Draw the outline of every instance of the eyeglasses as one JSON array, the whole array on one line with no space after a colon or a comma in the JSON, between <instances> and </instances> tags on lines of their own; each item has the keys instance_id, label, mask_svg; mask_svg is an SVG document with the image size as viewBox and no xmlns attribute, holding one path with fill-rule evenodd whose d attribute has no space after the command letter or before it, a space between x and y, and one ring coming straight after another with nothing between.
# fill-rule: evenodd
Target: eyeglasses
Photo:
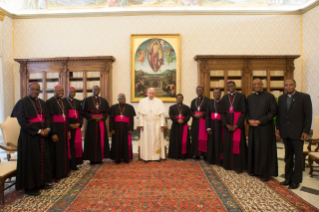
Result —
<instances>
[{"instance_id":1,"label":"eyeglasses","mask_svg":"<svg viewBox=\"0 0 319 212\"><path fill-rule=\"evenodd\" d=\"M31 88L28 90L33 91L40 91L40 89Z\"/></svg>"}]
</instances>

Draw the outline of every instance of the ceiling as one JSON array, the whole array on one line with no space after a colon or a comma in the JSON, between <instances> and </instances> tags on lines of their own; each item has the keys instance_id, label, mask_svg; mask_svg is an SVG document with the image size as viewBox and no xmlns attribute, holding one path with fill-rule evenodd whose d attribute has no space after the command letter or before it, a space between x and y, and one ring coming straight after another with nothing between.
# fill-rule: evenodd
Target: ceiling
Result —
<instances>
[{"instance_id":1,"label":"ceiling","mask_svg":"<svg viewBox=\"0 0 319 212\"><path fill-rule=\"evenodd\" d=\"M12 18L29 18L64 17L81 17L104 16L146 15L212 15L217 14L236 15L240 14L245 15L268 14L302 14L311 9L319 4L319 0L1 0L0 7Z\"/></svg>"}]
</instances>

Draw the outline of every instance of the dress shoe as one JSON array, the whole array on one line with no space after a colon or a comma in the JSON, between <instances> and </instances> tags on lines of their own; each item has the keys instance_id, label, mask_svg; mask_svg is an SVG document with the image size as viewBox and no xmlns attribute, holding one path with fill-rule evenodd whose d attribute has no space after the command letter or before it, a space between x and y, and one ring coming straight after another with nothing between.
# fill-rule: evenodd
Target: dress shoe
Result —
<instances>
[{"instance_id":1,"label":"dress shoe","mask_svg":"<svg viewBox=\"0 0 319 212\"><path fill-rule=\"evenodd\" d=\"M115 161L116 164L118 164L122 161Z\"/></svg>"},{"instance_id":2,"label":"dress shoe","mask_svg":"<svg viewBox=\"0 0 319 212\"><path fill-rule=\"evenodd\" d=\"M53 182L57 183L61 180L59 178L53 178Z\"/></svg>"},{"instance_id":3,"label":"dress shoe","mask_svg":"<svg viewBox=\"0 0 319 212\"><path fill-rule=\"evenodd\" d=\"M35 189L25 189L25 194L27 194L31 196L39 196L40 194L39 190Z\"/></svg>"},{"instance_id":4,"label":"dress shoe","mask_svg":"<svg viewBox=\"0 0 319 212\"><path fill-rule=\"evenodd\" d=\"M299 187L299 183L292 183L289 185L289 189L297 189Z\"/></svg>"},{"instance_id":5,"label":"dress shoe","mask_svg":"<svg viewBox=\"0 0 319 212\"><path fill-rule=\"evenodd\" d=\"M237 175L238 174L241 174L242 172L242 170L236 170Z\"/></svg>"},{"instance_id":6,"label":"dress shoe","mask_svg":"<svg viewBox=\"0 0 319 212\"><path fill-rule=\"evenodd\" d=\"M197 160L200 160L200 156L195 156L196 161Z\"/></svg>"},{"instance_id":7,"label":"dress shoe","mask_svg":"<svg viewBox=\"0 0 319 212\"><path fill-rule=\"evenodd\" d=\"M286 186L291 184L291 181L290 180L286 180L282 182L279 184Z\"/></svg>"},{"instance_id":8,"label":"dress shoe","mask_svg":"<svg viewBox=\"0 0 319 212\"><path fill-rule=\"evenodd\" d=\"M265 182L269 181L269 177L267 176L262 176L261 179L261 181Z\"/></svg>"},{"instance_id":9,"label":"dress shoe","mask_svg":"<svg viewBox=\"0 0 319 212\"><path fill-rule=\"evenodd\" d=\"M46 189L44 190L51 189L53 188L53 186L49 184L47 184L40 186L40 189Z\"/></svg>"},{"instance_id":10,"label":"dress shoe","mask_svg":"<svg viewBox=\"0 0 319 212\"><path fill-rule=\"evenodd\" d=\"M74 167L73 166L72 170L76 171L80 169L76 167Z\"/></svg>"},{"instance_id":11,"label":"dress shoe","mask_svg":"<svg viewBox=\"0 0 319 212\"><path fill-rule=\"evenodd\" d=\"M251 176L257 176L253 173L248 173L250 177Z\"/></svg>"}]
</instances>

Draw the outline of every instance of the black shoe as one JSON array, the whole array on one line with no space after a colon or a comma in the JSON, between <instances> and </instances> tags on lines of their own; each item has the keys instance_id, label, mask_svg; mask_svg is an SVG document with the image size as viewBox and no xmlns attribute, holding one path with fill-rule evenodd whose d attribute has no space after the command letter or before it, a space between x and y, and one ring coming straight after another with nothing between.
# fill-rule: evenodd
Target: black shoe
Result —
<instances>
[{"instance_id":1,"label":"black shoe","mask_svg":"<svg viewBox=\"0 0 319 212\"><path fill-rule=\"evenodd\" d=\"M39 190L35 189L25 189L25 194L27 194L31 196L39 196L40 194Z\"/></svg>"},{"instance_id":2,"label":"black shoe","mask_svg":"<svg viewBox=\"0 0 319 212\"><path fill-rule=\"evenodd\" d=\"M257 176L253 173L248 173L250 177L251 176Z\"/></svg>"},{"instance_id":3,"label":"black shoe","mask_svg":"<svg viewBox=\"0 0 319 212\"><path fill-rule=\"evenodd\" d=\"M269 181L269 177L268 176L265 176L261 177L261 179L264 183L265 182Z\"/></svg>"},{"instance_id":4,"label":"black shoe","mask_svg":"<svg viewBox=\"0 0 319 212\"><path fill-rule=\"evenodd\" d=\"M205 156L203 156L204 160L207 161L207 157Z\"/></svg>"},{"instance_id":5,"label":"black shoe","mask_svg":"<svg viewBox=\"0 0 319 212\"><path fill-rule=\"evenodd\" d=\"M290 180L286 180L280 183L280 184L284 186L290 185L291 183L291 181Z\"/></svg>"},{"instance_id":6,"label":"black shoe","mask_svg":"<svg viewBox=\"0 0 319 212\"><path fill-rule=\"evenodd\" d=\"M195 156L196 161L197 160L200 160L200 156Z\"/></svg>"},{"instance_id":7,"label":"black shoe","mask_svg":"<svg viewBox=\"0 0 319 212\"><path fill-rule=\"evenodd\" d=\"M58 183L60 180L60 178L53 178L53 182Z\"/></svg>"},{"instance_id":8,"label":"black shoe","mask_svg":"<svg viewBox=\"0 0 319 212\"><path fill-rule=\"evenodd\" d=\"M299 187L299 183L292 183L289 185L289 189L297 189Z\"/></svg>"},{"instance_id":9,"label":"black shoe","mask_svg":"<svg viewBox=\"0 0 319 212\"><path fill-rule=\"evenodd\" d=\"M71 169L75 171L79 170L79 168L75 167Z\"/></svg>"},{"instance_id":10,"label":"black shoe","mask_svg":"<svg viewBox=\"0 0 319 212\"><path fill-rule=\"evenodd\" d=\"M125 163L129 163L129 161L124 161Z\"/></svg>"},{"instance_id":11,"label":"black shoe","mask_svg":"<svg viewBox=\"0 0 319 212\"><path fill-rule=\"evenodd\" d=\"M241 174L242 172L242 170L236 170L237 175L238 174Z\"/></svg>"},{"instance_id":12,"label":"black shoe","mask_svg":"<svg viewBox=\"0 0 319 212\"><path fill-rule=\"evenodd\" d=\"M122 161L115 161L116 164L118 164Z\"/></svg>"},{"instance_id":13,"label":"black shoe","mask_svg":"<svg viewBox=\"0 0 319 212\"><path fill-rule=\"evenodd\" d=\"M47 184L40 186L40 189L46 189L44 190L51 189L53 188L53 186L49 184Z\"/></svg>"}]
</instances>

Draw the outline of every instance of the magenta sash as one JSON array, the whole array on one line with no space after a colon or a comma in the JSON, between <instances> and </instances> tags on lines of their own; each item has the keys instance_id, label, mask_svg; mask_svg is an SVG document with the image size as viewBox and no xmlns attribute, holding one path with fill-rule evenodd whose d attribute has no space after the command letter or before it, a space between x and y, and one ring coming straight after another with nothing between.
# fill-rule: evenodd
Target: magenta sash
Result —
<instances>
[{"instance_id":1,"label":"magenta sash","mask_svg":"<svg viewBox=\"0 0 319 212\"><path fill-rule=\"evenodd\" d=\"M114 119L115 122L124 122L128 124L129 127L130 122L130 118L125 116L116 115ZM129 155L129 159L132 159L132 139L131 134L128 134L128 139Z\"/></svg>"},{"instance_id":2,"label":"magenta sash","mask_svg":"<svg viewBox=\"0 0 319 212\"><path fill-rule=\"evenodd\" d=\"M241 134L241 130L242 129L238 128L233 132L233 154L240 154L240 146ZM237 122L241 114L241 112L234 112L234 111L230 109L229 113L234 113L234 120L233 124L234 126Z\"/></svg>"},{"instance_id":3,"label":"magenta sash","mask_svg":"<svg viewBox=\"0 0 319 212\"><path fill-rule=\"evenodd\" d=\"M188 131L188 125L186 122L183 126L182 144L182 154L187 154L187 147ZM176 118L180 119L184 119L184 116L176 116Z\"/></svg>"},{"instance_id":4,"label":"magenta sash","mask_svg":"<svg viewBox=\"0 0 319 212\"><path fill-rule=\"evenodd\" d=\"M42 115L38 114L37 113L37 118L28 118L28 119L31 123L44 122L45 121L45 117L41 114Z\"/></svg>"},{"instance_id":5,"label":"magenta sash","mask_svg":"<svg viewBox=\"0 0 319 212\"><path fill-rule=\"evenodd\" d=\"M198 151L203 152L207 152L207 137L206 124L206 120L204 118L200 118L199 121L199 125L198 142ZM195 114L203 114L206 112L199 111L195 111Z\"/></svg>"},{"instance_id":6,"label":"magenta sash","mask_svg":"<svg viewBox=\"0 0 319 212\"><path fill-rule=\"evenodd\" d=\"M75 131L75 137L74 144L75 148L76 158L78 158L82 157L82 137L81 128L77 128ZM74 109L70 110L69 111L68 117L71 118L77 118L78 123L79 121L79 112L76 110L72 110Z\"/></svg>"},{"instance_id":7,"label":"magenta sash","mask_svg":"<svg viewBox=\"0 0 319 212\"><path fill-rule=\"evenodd\" d=\"M104 141L105 131L104 127L105 121L103 120L102 119L99 123L100 129L101 145L101 157L103 160L104 156ZM92 114L90 115L100 117L104 115L102 114Z\"/></svg>"},{"instance_id":8,"label":"magenta sash","mask_svg":"<svg viewBox=\"0 0 319 212\"><path fill-rule=\"evenodd\" d=\"M221 120L221 114L217 113L216 117L215 118L215 113L211 113L211 119L216 120Z\"/></svg>"},{"instance_id":9,"label":"magenta sash","mask_svg":"<svg viewBox=\"0 0 319 212\"><path fill-rule=\"evenodd\" d=\"M66 117L64 119L63 115L53 115L53 122L56 123L65 123L67 122ZM71 159L71 155L70 151L69 142L68 125L67 124L67 130L66 134L67 132L67 137L68 151L68 155L69 159Z\"/></svg>"}]
</instances>

